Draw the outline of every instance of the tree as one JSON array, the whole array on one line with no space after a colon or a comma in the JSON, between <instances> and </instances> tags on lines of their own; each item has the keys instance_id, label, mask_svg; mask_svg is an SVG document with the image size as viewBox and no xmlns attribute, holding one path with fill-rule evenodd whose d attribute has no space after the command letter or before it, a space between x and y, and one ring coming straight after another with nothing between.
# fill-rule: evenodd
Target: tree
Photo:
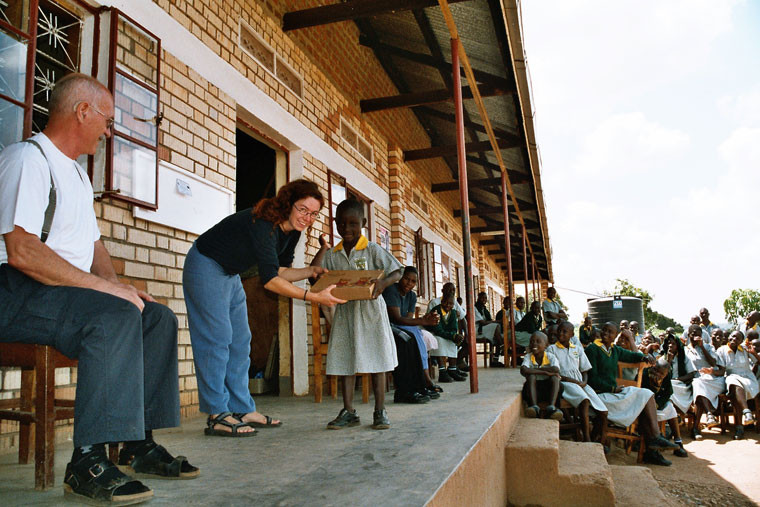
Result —
<instances>
[{"instance_id":1,"label":"tree","mask_svg":"<svg viewBox=\"0 0 760 507\"><path fill-rule=\"evenodd\" d=\"M726 315L734 326L738 325L739 320L747 316L752 311L760 311L760 291L748 289L734 289L731 293L728 299L724 300L723 307Z\"/></svg>"},{"instance_id":2,"label":"tree","mask_svg":"<svg viewBox=\"0 0 760 507\"><path fill-rule=\"evenodd\" d=\"M645 324L649 329L662 330L672 327L679 333L683 332L683 327L673 319L666 316L652 309L650 305L654 297L649 291L635 286L626 279L621 279L617 278L615 288L611 291L604 290L602 295L609 296L618 295L636 297L640 298L642 301Z\"/></svg>"}]
</instances>

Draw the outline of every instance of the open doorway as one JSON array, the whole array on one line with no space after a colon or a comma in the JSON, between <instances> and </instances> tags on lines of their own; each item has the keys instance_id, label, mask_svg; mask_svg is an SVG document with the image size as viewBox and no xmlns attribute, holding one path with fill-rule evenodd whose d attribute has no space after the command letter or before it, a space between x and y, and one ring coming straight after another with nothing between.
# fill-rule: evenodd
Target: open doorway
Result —
<instances>
[{"instance_id":1,"label":"open doorway","mask_svg":"<svg viewBox=\"0 0 760 507\"><path fill-rule=\"evenodd\" d=\"M249 326L252 334L250 358L251 362L249 373L252 394L272 393L289 394L291 392L282 392L280 378L285 371L285 379L290 376L290 361L283 362L283 356L290 358L290 313L288 304L283 305L280 297L264 288L258 276L258 272L255 268L241 275L247 300ZM273 197L279 187L287 180L287 154L246 126L241 124L236 130L236 210L240 211L254 207L263 198Z\"/></svg>"}]
</instances>

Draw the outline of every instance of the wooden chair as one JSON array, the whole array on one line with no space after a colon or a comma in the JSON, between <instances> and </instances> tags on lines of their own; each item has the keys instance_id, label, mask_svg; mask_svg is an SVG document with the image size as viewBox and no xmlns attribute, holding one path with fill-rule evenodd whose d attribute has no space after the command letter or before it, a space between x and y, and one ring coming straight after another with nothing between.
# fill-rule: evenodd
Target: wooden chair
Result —
<instances>
[{"instance_id":1,"label":"wooden chair","mask_svg":"<svg viewBox=\"0 0 760 507\"><path fill-rule=\"evenodd\" d=\"M619 386L641 387L642 375L642 371L647 366L643 363L630 363L618 362L618 375L616 381ZM624 441L626 454L630 454L634 442L641 440L640 448L644 445L643 440L636 432L637 421L635 419L632 424L626 428L622 428L611 424L607 426L607 437L610 439L619 439ZM622 372L624 368L639 369L635 380L629 380L622 378Z\"/></svg>"},{"instance_id":2,"label":"wooden chair","mask_svg":"<svg viewBox=\"0 0 760 507\"><path fill-rule=\"evenodd\" d=\"M321 311L318 304L312 304L312 331L313 353L314 395L315 403L321 403L324 378L324 359L328 350L328 341L323 342L323 335L329 338L330 332L330 326L326 321L324 324L325 332L322 334ZM368 403L371 386L371 374L361 374L362 396L363 403ZM337 399L337 376L328 376L330 394L333 399Z\"/></svg>"},{"instance_id":3,"label":"wooden chair","mask_svg":"<svg viewBox=\"0 0 760 507\"><path fill-rule=\"evenodd\" d=\"M483 358L483 363L484 368L489 367L492 355L493 348L494 346L492 342L484 338L476 338L476 357L482 354ZM482 349L478 349L478 345L482 345Z\"/></svg>"},{"instance_id":4,"label":"wooden chair","mask_svg":"<svg viewBox=\"0 0 760 507\"><path fill-rule=\"evenodd\" d=\"M728 394L719 394L718 411L718 420L720 425L721 433L722 434L726 433L729 429L730 425L729 421L729 417L733 417L734 421L733 427L737 425L732 402ZM751 411L754 404L755 419L756 419L754 426L756 432L760 434L760 429L757 428L760 426L760 395L752 399L748 400L748 406Z\"/></svg>"},{"instance_id":5,"label":"wooden chair","mask_svg":"<svg viewBox=\"0 0 760 507\"><path fill-rule=\"evenodd\" d=\"M78 361L68 358L50 346L19 343L0 343L0 367L21 368L21 388L19 397L0 401L0 420L12 420L20 422L19 437L19 464L28 464L33 450L35 465L35 489L42 490L51 488L54 484L55 420L74 419L74 399L55 399L55 368L76 367ZM118 456L118 444L109 444L109 457L114 463Z\"/></svg>"}]
</instances>

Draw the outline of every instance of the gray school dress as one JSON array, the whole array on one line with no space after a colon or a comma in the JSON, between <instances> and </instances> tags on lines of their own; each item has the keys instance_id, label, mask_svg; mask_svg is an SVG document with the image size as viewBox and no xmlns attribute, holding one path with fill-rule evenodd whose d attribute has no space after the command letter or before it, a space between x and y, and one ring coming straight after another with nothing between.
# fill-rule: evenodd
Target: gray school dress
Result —
<instances>
[{"instance_id":1,"label":"gray school dress","mask_svg":"<svg viewBox=\"0 0 760 507\"><path fill-rule=\"evenodd\" d=\"M726 385L725 378L721 376L714 376L710 374L701 374L692 381L693 398L695 401L698 396L704 396L709 402L713 409L717 409L719 395L726 393ZM701 349L696 348L689 344L685 349L686 356L691 360L696 370L698 371L703 368L711 368ZM724 366L721 359L717 357L712 346L705 342L704 345L706 352L716 359L717 365Z\"/></svg>"},{"instance_id":2,"label":"gray school dress","mask_svg":"<svg viewBox=\"0 0 760 507\"><path fill-rule=\"evenodd\" d=\"M731 385L735 385L744 389L747 400L755 398L760 391L757 378L752 371L752 365L749 353L744 349L743 344L739 346L736 352L733 352L727 344L718 349L716 356L726 366L726 384L727 390Z\"/></svg>"},{"instance_id":3,"label":"gray school dress","mask_svg":"<svg viewBox=\"0 0 760 507\"><path fill-rule=\"evenodd\" d=\"M678 364L678 357L676 356L671 363L672 374L672 378L671 382L673 390L670 400L675 406L679 410L683 413L687 412L694 398L691 384L687 384L677 379L680 377L696 370L692 361L687 355L684 359L684 372L679 371Z\"/></svg>"},{"instance_id":4,"label":"gray school dress","mask_svg":"<svg viewBox=\"0 0 760 507\"><path fill-rule=\"evenodd\" d=\"M592 366L585 354L583 347L578 343L572 340L567 348L563 346L558 342L549 346L547 349L553 356L557 358L561 376L568 377L582 382L582 372L590 370ZM562 398L569 402L574 407L578 407L584 400L588 399L592 408L597 411L606 412L607 408L594 390L588 384L583 388L574 383L562 381L563 390Z\"/></svg>"},{"instance_id":5,"label":"gray school dress","mask_svg":"<svg viewBox=\"0 0 760 507\"><path fill-rule=\"evenodd\" d=\"M326 364L326 374L343 376L361 373L375 373L391 371L398 365L396 348L391 329L385 301L382 296L372 300L351 301L336 306L331 329ZM329 270L383 270L387 277L404 266L383 248L362 236L347 257L342 242L326 252L321 265Z\"/></svg>"}]
</instances>

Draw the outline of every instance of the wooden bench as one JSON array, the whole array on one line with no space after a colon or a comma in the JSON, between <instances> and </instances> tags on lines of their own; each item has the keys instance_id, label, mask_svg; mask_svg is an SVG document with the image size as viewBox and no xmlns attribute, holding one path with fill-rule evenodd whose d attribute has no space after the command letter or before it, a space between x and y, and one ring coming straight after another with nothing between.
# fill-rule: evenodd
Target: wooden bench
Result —
<instances>
[{"instance_id":1,"label":"wooden bench","mask_svg":"<svg viewBox=\"0 0 760 507\"><path fill-rule=\"evenodd\" d=\"M55 399L55 368L76 367L78 361L68 358L50 346L19 343L0 343L0 367L8 367L21 368L21 388L19 397L0 401L0 420L14 420L20 422L19 441L19 464L28 464L32 447L35 461L35 489L42 490L51 488L54 484L55 420L74 419L74 399ZM118 444L110 444L109 454L112 461L117 460Z\"/></svg>"}]
</instances>

